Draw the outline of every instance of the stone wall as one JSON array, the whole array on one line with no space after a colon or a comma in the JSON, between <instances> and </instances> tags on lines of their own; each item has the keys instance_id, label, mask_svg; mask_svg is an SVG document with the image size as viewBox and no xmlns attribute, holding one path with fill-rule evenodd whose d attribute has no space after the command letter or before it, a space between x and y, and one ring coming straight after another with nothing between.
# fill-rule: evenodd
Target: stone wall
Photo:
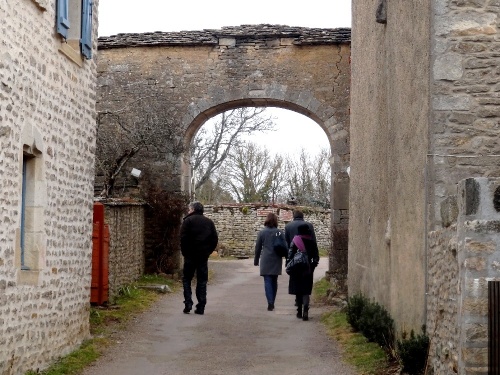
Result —
<instances>
[{"instance_id":1,"label":"stone wall","mask_svg":"<svg viewBox=\"0 0 500 375\"><path fill-rule=\"evenodd\" d=\"M456 183L462 179L481 176L496 177L500 176L500 145L498 138L500 115L500 29L500 2L491 0L433 0L432 5L434 24L432 38L431 80L432 84L431 93L432 115L430 130L434 136L429 154L432 184L429 197L433 205L434 221L429 224L438 226L442 225L440 216L441 202L456 194Z\"/></svg>"},{"instance_id":2,"label":"stone wall","mask_svg":"<svg viewBox=\"0 0 500 375\"><path fill-rule=\"evenodd\" d=\"M205 215L213 220L219 235L219 246L223 246L226 255L244 255L253 256L255 248L255 243L258 232L262 229L265 218L268 212L273 212L277 214L279 219L278 227L284 229L285 224L289 222L293 208L287 207L252 205L223 205L219 206L205 206ZM330 241L330 211L308 209L303 211L305 220L310 221L314 226L319 248L329 249L331 244Z\"/></svg>"},{"instance_id":3,"label":"stone wall","mask_svg":"<svg viewBox=\"0 0 500 375\"><path fill-rule=\"evenodd\" d=\"M126 203L109 203L105 203L105 221L109 226L110 235L109 254L109 262L108 266L109 272L109 300L111 304L119 293L121 287L128 285L140 278L144 273L145 262L144 255L144 235L145 231L144 208L142 204Z\"/></svg>"},{"instance_id":4,"label":"stone wall","mask_svg":"<svg viewBox=\"0 0 500 375\"><path fill-rule=\"evenodd\" d=\"M496 177L500 175L500 144L498 140L498 127L500 114L499 89L499 2L490 0L428 0L412 4L398 0L353 1L352 79L351 98L351 172L349 250L349 286L351 294L361 291L386 306L394 317L398 327L412 327L417 330L425 320L425 290L429 245L433 240L427 236L449 225L446 212L456 209L456 185L462 179L481 176ZM377 8L382 11L377 17Z\"/></svg>"},{"instance_id":5,"label":"stone wall","mask_svg":"<svg viewBox=\"0 0 500 375\"><path fill-rule=\"evenodd\" d=\"M460 198L458 202L458 210L451 225L431 233L429 237L428 309L427 324L428 333L431 338L431 344L429 352L429 365L436 374L456 373L461 374L484 374L488 372L488 280L499 280L500 226L500 179L470 178L459 182L457 194Z\"/></svg>"},{"instance_id":6,"label":"stone wall","mask_svg":"<svg viewBox=\"0 0 500 375\"><path fill-rule=\"evenodd\" d=\"M44 369L53 361L75 349L89 334L89 299L90 295L92 212L94 170L96 65L94 60L84 60L79 56L71 59L63 50L68 44L55 33L55 0L3 1L0 7L0 152L0 173L2 183L0 204L0 375L23 374L29 370ZM93 35L97 36L97 7L98 1L94 1ZM23 163L26 167L25 200L22 206ZM25 224L20 224L23 211Z\"/></svg>"},{"instance_id":7,"label":"stone wall","mask_svg":"<svg viewBox=\"0 0 500 375\"><path fill-rule=\"evenodd\" d=\"M352 34L351 126L350 140L351 154L350 180L348 285L350 294L361 292L386 307L396 321L397 326L419 330L425 319L426 237L426 214L427 206L425 190L426 177L425 173L428 148L430 30L430 0L411 2L399 0L354 0L352 6L353 15ZM377 7L385 7L387 17L377 21Z\"/></svg>"},{"instance_id":8,"label":"stone wall","mask_svg":"<svg viewBox=\"0 0 500 375\"><path fill-rule=\"evenodd\" d=\"M457 240L457 226L456 221L453 225L430 233L429 238L427 301L427 321L426 326L427 334L431 337L429 355L429 364L436 374L458 373L459 333L458 319L459 281L458 247Z\"/></svg>"}]
</instances>

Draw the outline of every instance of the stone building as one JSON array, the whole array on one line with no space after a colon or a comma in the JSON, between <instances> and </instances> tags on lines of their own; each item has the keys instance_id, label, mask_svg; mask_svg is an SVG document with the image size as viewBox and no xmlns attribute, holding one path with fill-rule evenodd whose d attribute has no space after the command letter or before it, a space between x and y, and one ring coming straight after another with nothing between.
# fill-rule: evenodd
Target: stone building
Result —
<instances>
[{"instance_id":1,"label":"stone building","mask_svg":"<svg viewBox=\"0 0 500 375\"><path fill-rule=\"evenodd\" d=\"M348 284L350 293L361 292L385 306L395 319L399 330L419 329L424 323L431 338L430 366L438 374L486 374L487 358L487 281L499 277L497 262L499 247L496 225L480 225L483 220L498 220L498 215L491 206L496 180L463 183L467 177L499 177L500 146L498 135L500 120L500 66L499 2L495 0L428 0L417 2L390 0L354 0L353 5L352 48L351 127L351 171ZM470 202L475 200L488 209L469 209Z\"/></svg>"},{"instance_id":2,"label":"stone building","mask_svg":"<svg viewBox=\"0 0 500 375\"><path fill-rule=\"evenodd\" d=\"M96 50L98 1L54 0L11 0L0 3L0 144L0 173L2 177L0 231L0 374L22 374L31 369L43 369L56 359L76 348L89 334L89 312L93 187L94 173L96 64L92 57Z\"/></svg>"}]
</instances>

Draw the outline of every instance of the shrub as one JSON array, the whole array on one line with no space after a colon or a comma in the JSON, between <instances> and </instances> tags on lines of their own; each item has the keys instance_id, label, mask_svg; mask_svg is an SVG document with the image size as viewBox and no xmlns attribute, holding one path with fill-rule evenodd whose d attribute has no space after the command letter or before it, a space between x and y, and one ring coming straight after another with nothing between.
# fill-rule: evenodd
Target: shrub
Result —
<instances>
[{"instance_id":1,"label":"shrub","mask_svg":"<svg viewBox=\"0 0 500 375\"><path fill-rule=\"evenodd\" d=\"M369 303L368 299L361 294L357 293L359 294L354 295L348 299L347 308L347 319L348 323L352 326L355 331L360 331L359 322L361 318L363 310L368 303Z\"/></svg>"},{"instance_id":2,"label":"shrub","mask_svg":"<svg viewBox=\"0 0 500 375\"><path fill-rule=\"evenodd\" d=\"M384 347L388 348L392 346L394 341L394 322L385 308L377 303L369 302L364 308L359 322L360 330L369 341L375 342Z\"/></svg>"},{"instance_id":3,"label":"shrub","mask_svg":"<svg viewBox=\"0 0 500 375\"><path fill-rule=\"evenodd\" d=\"M371 302L367 298L360 294L356 294L348 299L347 312L347 320L354 330L359 331L370 341L375 342L384 347L388 348L392 346L394 339L394 323L390 315L384 307L375 302Z\"/></svg>"},{"instance_id":4,"label":"shrub","mask_svg":"<svg viewBox=\"0 0 500 375\"><path fill-rule=\"evenodd\" d=\"M402 339L397 341L397 354L403 366L403 371L411 375L423 374L425 367L428 353L429 343L429 338L426 333L426 328L424 324L422 327L422 333L416 335L412 329L408 339L406 333L402 333Z\"/></svg>"}]
</instances>

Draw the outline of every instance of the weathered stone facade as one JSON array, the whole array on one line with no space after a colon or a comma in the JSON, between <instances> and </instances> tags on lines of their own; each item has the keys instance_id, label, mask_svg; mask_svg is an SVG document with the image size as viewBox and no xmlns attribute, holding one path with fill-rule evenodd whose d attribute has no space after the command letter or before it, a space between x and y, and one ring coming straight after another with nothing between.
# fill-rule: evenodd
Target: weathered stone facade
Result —
<instances>
[{"instance_id":1,"label":"weathered stone facade","mask_svg":"<svg viewBox=\"0 0 500 375\"><path fill-rule=\"evenodd\" d=\"M110 236L108 265L109 295L109 301L112 303L119 294L121 287L131 284L142 276L145 268L144 243L145 225L143 204L139 203L135 204L131 203L109 203L104 203L105 207L105 222L109 227Z\"/></svg>"},{"instance_id":2,"label":"weathered stone facade","mask_svg":"<svg viewBox=\"0 0 500 375\"><path fill-rule=\"evenodd\" d=\"M29 369L43 369L52 361L76 348L89 334L89 312L93 184L94 176L96 63L92 60L84 60L77 52L69 56L71 48L55 31L55 0L22 1L3 1L0 6L0 131L0 173L2 177L0 231L0 375L24 374ZM98 1L94 1L93 35L97 35L97 7ZM97 44L94 37L94 52Z\"/></svg>"},{"instance_id":3,"label":"weathered stone facade","mask_svg":"<svg viewBox=\"0 0 500 375\"><path fill-rule=\"evenodd\" d=\"M205 206L205 215L214 221L219 237L219 247L222 246L226 255L246 255L253 256L258 232L262 229L267 212L273 212L278 215L279 221L278 226L281 230L289 222L293 208L289 207L254 205L222 205L218 206ZM304 215L305 220L310 221L314 226L317 240L319 248L329 249L331 245L331 228L330 211L307 209Z\"/></svg>"},{"instance_id":4,"label":"weathered stone facade","mask_svg":"<svg viewBox=\"0 0 500 375\"><path fill-rule=\"evenodd\" d=\"M500 177L500 145L498 138L500 115L500 31L500 3L496 1L455 1L435 0L432 4L432 12L434 16L434 27L432 36L431 76L432 84L431 89L432 121L429 125L432 135L428 158L432 184L429 198L433 204L433 222L428 224L438 227L442 225L441 204L447 198L456 194L456 183L462 179L477 176Z\"/></svg>"},{"instance_id":5,"label":"weathered stone facade","mask_svg":"<svg viewBox=\"0 0 500 375\"><path fill-rule=\"evenodd\" d=\"M349 293L361 292L385 306L397 322L398 327L412 327L419 331L425 316L426 230L427 206L425 190L430 107L429 69L430 47L430 0L411 2L387 0L387 24L378 23L376 13L379 0L353 0L351 107L351 150L349 230L349 258L348 283Z\"/></svg>"},{"instance_id":6,"label":"weathered stone facade","mask_svg":"<svg viewBox=\"0 0 500 375\"><path fill-rule=\"evenodd\" d=\"M457 194L459 198L456 220L451 226L430 232L428 300L427 328L432 337L430 351L430 362L436 374L488 374L488 280L499 280L500 224L499 207L494 207L500 193L500 179L471 178L459 182Z\"/></svg>"},{"instance_id":7,"label":"weathered stone facade","mask_svg":"<svg viewBox=\"0 0 500 375\"><path fill-rule=\"evenodd\" d=\"M459 181L471 177L497 177L500 173L498 166L500 146L498 142L499 106L499 18L500 4L496 1L427 0L416 4L401 1L370 0L353 2L353 11L351 133L351 180L349 239L349 293L362 292L386 306L396 320L399 329L419 328L426 322L432 344L430 359L436 372L442 374L454 373L467 374L485 373L484 300L484 277L490 261L472 254L474 247L476 253L498 254L498 249L491 237L493 233L473 230L461 217L468 216L460 206L462 188L457 192ZM385 5L385 20L376 14L378 4ZM493 271L489 277L498 277Z\"/></svg>"},{"instance_id":8,"label":"weathered stone facade","mask_svg":"<svg viewBox=\"0 0 500 375\"><path fill-rule=\"evenodd\" d=\"M341 183L346 181L349 150L349 123L350 29L314 29L268 25L246 26L212 30L163 33L125 34L99 38L98 93L98 110L124 114L137 117L141 115L137 103L140 98L147 98L151 106L156 105L155 101L159 101L175 125L179 128L187 148L196 133L209 118L230 109L247 106L272 106L293 110L311 118L324 130L331 144L334 182ZM186 192L190 187L189 152L185 157L178 161L181 187ZM150 170L154 173L165 173L166 168L159 163L153 167L145 155L145 163L136 162L137 167ZM106 122L102 121L101 132L106 130Z\"/></svg>"}]
</instances>

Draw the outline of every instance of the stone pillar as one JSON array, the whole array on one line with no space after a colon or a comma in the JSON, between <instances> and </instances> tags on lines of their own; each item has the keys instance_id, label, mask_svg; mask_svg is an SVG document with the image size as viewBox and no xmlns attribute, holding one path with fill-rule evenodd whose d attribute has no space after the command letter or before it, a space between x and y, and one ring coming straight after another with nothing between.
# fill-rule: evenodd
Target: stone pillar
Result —
<instances>
[{"instance_id":1,"label":"stone pillar","mask_svg":"<svg viewBox=\"0 0 500 375\"><path fill-rule=\"evenodd\" d=\"M458 227L459 300L458 307L459 346L459 365L458 374L472 374L487 373L488 359L488 301L487 280L500 280L500 259L498 249L500 245L500 209L496 203L500 194L500 179L476 178L469 178L459 182L458 197L459 208Z\"/></svg>"},{"instance_id":2,"label":"stone pillar","mask_svg":"<svg viewBox=\"0 0 500 375\"><path fill-rule=\"evenodd\" d=\"M332 167L332 216L331 220L332 226L332 231L331 236L332 240L329 255L329 268L328 275L331 281L337 285L339 292L343 293L347 293L348 250L349 192L349 176L347 172L347 163L344 159L348 158L348 154L343 156L335 155L331 159Z\"/></svg>"}]
</instances>

